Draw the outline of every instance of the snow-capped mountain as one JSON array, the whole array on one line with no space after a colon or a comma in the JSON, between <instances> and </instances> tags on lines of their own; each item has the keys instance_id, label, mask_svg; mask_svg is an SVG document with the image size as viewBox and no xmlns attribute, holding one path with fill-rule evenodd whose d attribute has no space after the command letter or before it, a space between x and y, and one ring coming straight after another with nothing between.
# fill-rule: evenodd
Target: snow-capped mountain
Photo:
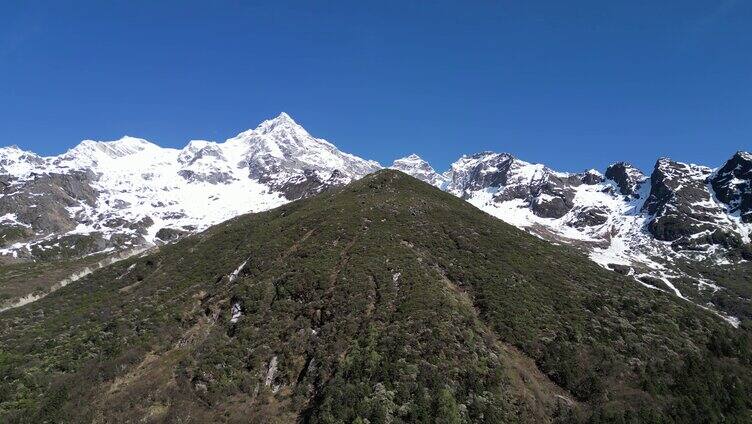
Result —
<instances>
[{"instance_id":1,"label":"snow-capped mountain","mask_svg":"<svg viewBox=\"0 0 752 424\"><path fill-rule=\"evenodd\" d=\"M329 142L313 137L287 114L283 113L276 118L262 122L257 128L243 132L222 143L194 140L181 150L160 147L145 140L127 136L115 141L102 142L86 140L60 156L44 157L12 147L0 149L0 179L4 186L0 201L0 253L16 256L65 256L69 254L84 254L169 240L187 232L194 232L243 213L266 210L334 185L341 185L379 169L380 165L340 151Z\"/></svg>"},{"instance_id":2,"label":"snow-capped mountain","mask_svg":"<svg viewBox=\"0 0 752 424\"><path fill-rule=\"evenodd\" d=\"M713 276L720 266L727 266L729 275L736 273L735 279L748 279L746 265L751 261L752 203L750 185L752 178L752 156L740 151L719 169L676 162L666 158L659 159L650 177L623 161L609 166L603 174L594 170L578 173L556 172L540 164L531 164L504 153L485 152L459 158L443 176L448 179L445 189L492 215L550 241L572 245L584 251L593 260L610 269L633 276L640 283L715 307L715 303L731 303ZM745 294L735 293L732 297L739 295L746 305Z\"/></svg>"},{"instance_id":3,"label":"snow-capped mountain","mask_svg":"<svg viewBox=\"0 0 752 424\"><path fill-rule=\"evenodd\" d=\"M650 177L624 162L609 166L604 175L594 170L581 173L556 172L542 165L524 162L508 154L481 153L459 159L447 174L451 179L446 189L500 218L534 232L567 239L605 244L635 229L642 235L663 243L668 242L673 250L709 251L719 245L727 248L725 253L736 256L749 254L742 247L748 244L750 226L744 220L750 206L745 202L750 178L748 155L739 152L717 172L703 166L678 163L665 158L660 159ZM715 187L723 187L720 197Z\"/></svg>"},{"instance_id":4,"label":"snow-capped mountain","mask_svg":"<svg viewBox=\"0 0 752 424\"><path fill-rule=\"evenodd\" d=\"M437 173L431 165L416 154L411 154L409 156L395 160L390 168L404 172L432 185L442 188L446 186L448 180L444 175Z\"/></svg>"},{"instance_id":5,"label":"snow-capped mountain","mask_svg":"<svg viewBox=\"0 0 752 424\"><path fill-rule=\"evenodd\" d=\"M0 148L0 258L39 259L79 256L167 242L244 213L266 210L334 186L342 185L382 168L379 164L341 151L325 140L316 138L285 113L223 142L192 140L182 149L164 148L134 136L105 142L87 140L59 156L43 157L14 147ZM459 158L445 173L436 172L430 164L414 154L397 160L390 166L462 198L490 214L548 240L575 246L605 267L634 277L640 283L685 297L707 306L752 316L752 308L747 304L740 313L738 300L750 298L745 290L724 288L715 272L721 267L746 282L746 265L752 258L752 154L739 152L717 169L660 158L649 176L625 162L615 163L602 172L591 170L579 173L558 172L540 164L529 163L506 153L483 152Z\"/></svg>"}]
</instances>

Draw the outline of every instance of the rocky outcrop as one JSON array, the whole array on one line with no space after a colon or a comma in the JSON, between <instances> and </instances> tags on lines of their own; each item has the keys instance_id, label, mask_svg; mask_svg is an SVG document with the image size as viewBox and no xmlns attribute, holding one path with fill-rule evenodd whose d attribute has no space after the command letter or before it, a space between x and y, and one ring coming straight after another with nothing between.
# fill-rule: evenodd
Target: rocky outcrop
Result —
<instances>
[{"instance_id":1,"label":"rocky outcrop","mask_svg":"<svg viewBox=\"0 0 752 424\"><path fill-rule=\"evenodd\" d=\"M573 207L574 192L571 188L580 185L587 176L557 173L539 164L533 164L519 160L506 153L485 152L469 156L465 156L453 164L448 174L450 179L447 190L463 198L468 198L482 191L491 192L495 202L500 203L516 200L521 200L538 216L546 218L558 218L563 216Z\"/></svg>"},{"instance_id":2,"label":"rocky outcrop","mask_svg":"<svg viewBox=\"0 0 752 424\"><path fill-rule=\"evenodd\" d=\"M189 231L173 228L166 227L160 229L156 234L156 238L159 242L166 243L174 242L187 235Z\"/></svg>"},{"instance_id":3,"label":"rocky outcrop","mask_svg":"<svg viewBox=\"0 0 752 424\"><path fill-rule=\"evenodd\" d=\"M562 177L546 170L542 178L533 182L531 186L531 208L534 214L540 217L547 218L561 218L571 210L574 206L574 200L575 192L572 188L580 185L581 179L575 175Z\"/></svg>"},{"instance_id":4,"label":"rocky outcrop","mask_svg":"<svg viewBox=\"0 0 752 424\"><path fill-rule=\"evenodd\" d=\"M312 170L304 170L302 173L291 176L283 180L268 178L262 178L260 181L269 185L271 189L282 193L285 198L291 201L314 195L330 188L343 185L350 181L349 179L337 170L333 171L327 178L321 178L321 174Z\"/></svg>"},{"instance_id":5,"label":"rocky outcrop","mask_svg":"<svg viewBox=\"0 0 752 424\"><path fill-rule=\"evenodd\" d=\"M605 224L608 221L609 215L608 211L603 208L591 207L581 207L583 208L578 208L571 220L567 224L570 226L577 228L593 227Z\"/></svg>"},{"instance_id":6,"label":"rocky outcrop","mask_svg":"<svg viewBox=\"0 0 752 424\"><path fill-rule=\"evenodd\" d=\"M449 172L450 176L450 180L447 187L448 191L465 199L470 193L491 188L497 188L506 186L508 181L510 168L512 167L514 158L511 155L504 153L483 152L469 156L464 156L454 163L453 163Z\"/></svg>"},{"instance_id":7,"label":"rocky outcrop","mask_svg":"<svg viewBox=\"0 0 752 424\"><path fill-rule=\"evenodd\" d=\"M91 186L96 177L89 171L74 171L66 174L53 173L49 174L34 174L27 180L15 181L10 185L4 187L0 199L0 215L14 214L19 222L29 226L36 233L41 236L72 230L77 225L75 211L81 208L91 208L96 204L98 192Z\"/></svg>"},{"instance_id":8,"label":"rocky outcrop","mask_svg":"<svg viewBox=\"0 0 752 424\"><path fill-rule=\"evenodd\" d=\"M205 182L211 184L227 184L234 180L231 174L224 172L217 172L213 171L206 173L200 173L190 170L178 170L178 175L189 182Z\"/></svg>"},{"instance_id":9,"label":"rocky outcrop","mask_svg":"<svg viewBox=\"0 0 752 424\"><path fill-rule=\"evenodd\" d=\"M605 174L605 178L614 181L622 195L633 197L638 197L640 189L647 179L641 171L626 162L619 162L609 166L606 170Z\"/></svg>"},{"instance_id":10,"label":"rocky outcrop","mask_svg":"<svg viewBox=\"0 0 752 424\"><path fill-rule=\"evenodd\" d=\"M738 214L742 222L747 223L752 223L752 154L745 152L737 152L726 164L715 172L710 181L716 197L719 201L724 203L728 208L729 212L733 214Z\"/></svg>"},{"instance_id":11,"label":"rocky outcrop","mask_svg":"<svg viewBox=\"0 0 752 424\"><path fill-rule=\"evenodd\" d=\"M294 121L289 115L282 113L275 119L264 121L258 128L242 133L226 142L232 147L242 146L242 164L248 171L249 178L256 179L276 180L279 184L285 184L301 177L307 177L315 173L320 181L327 180L335 170L342 176L350 180L364 176L381 168L377 162L369 161L341 152L333 145L325 140L312 137L305 129Z\"/></svg>"},{"instance_id":12,"label":"rocky outcrop","mask_svg":"<svg viewBox=\"0 0 752 424\"><path fill-rule=\"evenodd\" d=\"M656 239L663 241L671 241L673 246L678 249L704 250L711 245L718 245L732 249L738 249L744 244L741 236L727 227L728 217L723 209L714 200L709 187L709 177L713 174L711 168L677 162L664 158L658 161L650 178L651 188L650 193L642 209L646 213L651 215L647 228Z\"/></svg>"},{"instance_id":13,"label":"rocky outcrop","mask_svg":"<svg viewBox=\"0 0 752 424\"><path fill-rule=\"evenodd\" d=\"M580 179L583 184L592 185L603 183L605 180L604 175L599 172L595 170L591 169L581 174Z\"/></svg>"}]
</instances>

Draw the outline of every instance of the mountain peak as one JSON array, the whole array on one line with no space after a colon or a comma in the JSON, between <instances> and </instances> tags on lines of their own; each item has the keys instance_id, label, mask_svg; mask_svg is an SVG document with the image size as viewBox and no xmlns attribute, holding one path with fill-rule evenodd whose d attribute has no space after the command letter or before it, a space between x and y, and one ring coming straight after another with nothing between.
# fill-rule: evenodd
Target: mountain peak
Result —
<instances>
[{"instance_id":1,"label":"mountain peak","mask_svg":"<svg viewBox=\"0 0 752 424\"><path fill-rule=\"evenodd\" d=\"M411 166L419 166L423 164L429 164L424 160L417 154L414 153L407 156L397 159L393 163L393 168L401 164Z\"/></svg>"},{"instance_id":2,"label":"mountain peak","mask_svg":"<svg viewBox=\"0 0 752 424\"><path fill-rule=\"evenodd\" d=\"M431 165L416 154L413 153L406 157L395 160L390 168L392 169L401 171L405 173L437 187L441 187L446 182L446 178L437 173L431 166Z\"/></svg>"},{"instance_id":3,"label":"mountain peak","mask_svg":"<svg viewBox=\"0 0 752 424\"><path fill-rule=\"evenodd\" d=\"M746 161L752 161L752 153L750 153L746 151L741 151L741 150L736 152L735 156Z\"/></svg>"},{"instance_id":4,"label":"mountain peak","mask_svg":"<svg viewBox=\"0 0 752 424\"><path fill-rule=\"evenodd\" d=\"M296 121L288 114L285 112L280 112L276 117L269 119L268 119L263 122L266 122L273 123L277 125L284 124L289 124L298 125Z\"/></svg>"},{"instance_id":5,"label":"mountain peak","mask_svg":"<svg viewBox=\"0 0 752 424\"><path fill-rule=\"evenodd\" d=\"M100 141L88 139L84 140L77 146L108 146L113 147L118 146L127 147L140 147L153 146L154 144L145 139L140 138L127 135L125 135L120 138L115 140Z\"/></svg>"},{"instance_id":6,"label":"mountain peak","mask_svg":"<svg viewBox=\"0 0 752 424\"><path fill-rule=\"evenodd\" d=\"M162 148L144 139L125 135L119 139L110 141L97 141L88 139L81 142L76 146L60 157L66 159L79 158L86 158L96 161L103 159L114 159L132 155L147 150L161 150Z\"/></svg>"},{"instance_id":7,"label":"mountain peak","mask_svg":"<svg viewBox=\"0 0 752 424\"><path fill-rule=\"evenodd\" d=\"M695 175L702 175L710 172L710 168L706 166L693 163L676 161L668 157L662 157L657 160L653 173L657 171L670 174L680 174L688 176Z\"/></svg>"},{"instance_id":8,"label":"mountain peak","mask_svg":"<svg viewBox=\"0 0 752 424\"><path fill-rule=\"evenodd\" d=\"M24 151L17 145L15 144L4 147L0 147L0 151Z\"/></svg>"},{"instance_id":9,"label":"mountain peak","mask_svg":"<svg viewBox=\"0 0 752 424\"><path fill-rule=\"evenodd\" d=\"M605 173L606 178L615 182L619 188L622 195L629 196L637 196L640 187L647 177L638 169L629 163L621 161L623 162L617 162L608 166Z\"/></svg>"},{"instance_id":10,"label":"mountain peak","mask_svg":"<svg viewBox=\"0 0 752 424\"><path fill-rule=\"evenodd\" d=\"M279 120L285 120L294 122L294 121L290 115L283 111L274 119Z\"/></svg>"},{"instance_id":11,"label":"mountain peak","mask_svg":"<svg viewBox=\"0 0 752 424\"><path fill-rule=\"evenodd\" d=\"M617 167L621 167L638 170L637 169L637 168L630 163L626 161L620 161L610 164L607 168Z\"/></svg>"},{"instance_id":12,"label":"mountain peak","mask_svg":"<svg viewBox=\"0 0 752 424\"><path fill-rule=\"evenodd\" d=\"M267 134L282 129L291 130L297 132L301 131L307 134L307 131L300 125L288 114L282 111L277 117L263 121L254 131L255 133Z\"/></svg>"},{"instance_id":13,"label":"mountain peak","mask_svg":"<svg viewBox=\"0 0 752 424\"><path fill-rule=\"evenodd\" d=\"M17 178L27 176L43 165L44 160L35 153L21 149L16 145L12 145L7 147L0 147L0 174L10 174Z\"/></svg>"},{"instance_id":14,"label":"mountain peak","mask_svg":"<svg viewBox=\"0 0 752 424\"><path fill-rule=\"evenodd\" d=\"M21 149L18 145L11 145L6 147L0 147L0 155L5 156L14 157L18 157L28 155L36 157L37 156L35 153Z\"/></svg>"},{"instance_id":15,"label":"mountain peak","mask_svg":"<svg viewBox=\"0 0 752 424\"><path fill-rule=\"evenodd\" d=\"M507 157L511 158L514 157L512 154L504 152L485 151L481 151L474 154L468 155L463 155L463 157L474 158L497 157Z\"/></svg>"},{"instance_id":16,"label":"mountain peak","mask_svg":"<svg viewBox=\"0 0 752 424\"><path fill-rule=\"evenodd\" d=\"M500 153L489 151L484 151L469 155L464 155L452 164L451 167L454 171L480 166L485 166L491 163L506 162L515 159L513 155L506 153Z\"/></svg>"}]
</instances>

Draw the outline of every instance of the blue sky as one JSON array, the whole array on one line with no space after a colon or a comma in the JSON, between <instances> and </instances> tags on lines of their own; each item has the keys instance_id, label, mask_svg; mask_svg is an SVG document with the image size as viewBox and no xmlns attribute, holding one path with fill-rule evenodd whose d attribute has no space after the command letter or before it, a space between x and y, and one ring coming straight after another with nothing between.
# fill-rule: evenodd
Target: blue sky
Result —
<instances>
[{"instance_id":1,"label":"blue sky","mask_svg":"<svg viewBox=\"0 0 752 424\"><path fill-rule=\"evenodd\" d=\"M326 138L346 151L386 163L415 151L441 170L462 154L485 150L504 151L563 170L575 171L626 159L649 171L659 155L716 166L739 149L752 150L752 1L551 1L323 2L194 2L180 1L44 2L0 1L0 145L14 144L44 154L58 154L85 138L108 140L127 134L142 137L164 146L182 147L189 139L223 140L285 110L316 136Z\"/></svg>"}]
</instances>

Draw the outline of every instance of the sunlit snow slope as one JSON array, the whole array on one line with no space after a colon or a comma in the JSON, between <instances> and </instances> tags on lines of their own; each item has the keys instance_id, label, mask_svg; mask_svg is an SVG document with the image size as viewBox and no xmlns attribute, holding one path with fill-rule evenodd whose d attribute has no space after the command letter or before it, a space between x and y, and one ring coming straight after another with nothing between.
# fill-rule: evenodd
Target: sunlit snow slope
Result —
<instances>
[{"instance_id":1,"label":"sunlit snow slope","mask_svg":"<svg viewBox=\"0 0 752 424\"><path fill-rule=\"evenodd\" d=\"M197 231L243 213L266 210L319 191L330 185L343 184L379 169L379 165L342 152L325 140L314 138L283 112L277 118L263 122L255 129L246 131L222 143L194 140L181 150L160 147L145 140L127 136L115 141L101 142L87 140L60 156L41 157L14 147L0 149L0 174L5 185L0 202L0 224L26 229L18 241L4 243L3 253L21 257L39 250L54 250L61 237L96 234L95 240L87 239L86 243L96 244L83 253L171 239L184 232ZM34 198L52 201L39 203Z\"/></svg>"}]
</instances>

